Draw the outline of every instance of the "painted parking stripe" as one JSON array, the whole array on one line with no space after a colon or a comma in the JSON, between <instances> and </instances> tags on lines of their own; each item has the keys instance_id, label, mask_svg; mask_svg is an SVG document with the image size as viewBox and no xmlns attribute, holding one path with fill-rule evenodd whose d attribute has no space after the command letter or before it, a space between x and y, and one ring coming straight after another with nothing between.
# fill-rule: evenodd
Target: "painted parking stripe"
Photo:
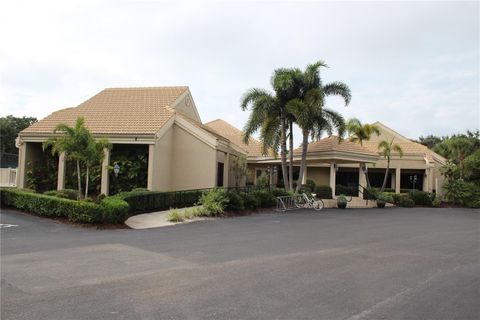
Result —
<instances>
[{"instance_id":1,"label":"painted parking stripe","mask_svg":"<svg viewBox=\"0 0 480 320\"><path fill-rule=\"evenodd\" d=\"M18 225L8 224L0 224L0 228L7 228L14 227L18 227Z\"/></svg>"}]
</instances>

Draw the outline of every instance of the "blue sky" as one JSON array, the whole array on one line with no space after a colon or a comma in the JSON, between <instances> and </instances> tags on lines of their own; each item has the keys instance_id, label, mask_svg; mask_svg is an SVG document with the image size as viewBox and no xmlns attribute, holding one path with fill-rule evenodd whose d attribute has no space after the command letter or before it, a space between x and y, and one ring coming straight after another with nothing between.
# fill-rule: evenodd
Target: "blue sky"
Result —
<instances>
[{"instance_id":1,"label":"blue sky","mask_svg":"<svg viewBox=\"0 0 480 320\"><path fill-rule=\"evenodd\" d=\"M329 106L341 112L346 118L357 117L366 122L380 121L411 138L429 134L445 135L479 128L480 19L478 2L371 2L257 1L239 2L227 1L205 2L117 1L41 2L10 1L0 4L0 115L33 116L41 118L58 109L77 105L106 87L189 85L203 122L222 118L241 128L249 115L239 109L240 96L248 89L254 87L268 88L272 71L279 67L302 67L322 58L330 67L321 71L324 81L343 81L351 87L353 98L350 106L344 107L341 100L334 98L328 100Z\"/></svg>"}]
</instances>

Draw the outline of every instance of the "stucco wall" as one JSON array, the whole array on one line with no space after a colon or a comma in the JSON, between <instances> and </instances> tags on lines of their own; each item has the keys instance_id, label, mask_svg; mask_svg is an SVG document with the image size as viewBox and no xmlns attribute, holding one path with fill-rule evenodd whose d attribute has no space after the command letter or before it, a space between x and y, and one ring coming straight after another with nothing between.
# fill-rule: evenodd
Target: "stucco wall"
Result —
<instances>
[{"instance_id":1,"label":"stucco wall","mask_svg":"<svg viewBox=\"0 0 480 320\"><path fill-rule=\"evenodd\" d=\"M188 93L187 95L181 98L173 107L177 110L189 116L194 119L200 121L200 119L195 111L194 103L192 98Z\"/></svg>"},{"instance_id":2,"label":"stucco wall","mask_svg":"<svg viewBox=\"0 0 480 320\"><path fill-rule=\"evenodd\" d=\"M154 147L153 168L153 182L152 189L158 191L168 191L172 189L171 183L172 179L172 156L173 140L174 130L172 125L168 130L159 140L158 138Z\"/></svg>"},{"instance_id":3,"label":"stucco wall","mask_svg":"<svg viewBox=\"0 0 480 320\"><path fill-rule=\"evenodd\" d=\"M216 178L216 152L217 151L176 124L172 126L173 130L171 168L171 190L182 190L215 187Z\"/></svg>"},{"instance_id":4,"label":"stucco wall","mask_svg":"<svg viewBox=\"0 0 480 320\"><path fill-rule=\"evenodd\" d=\"M329 186L330 182L329 177L330 168L324 167L308 167L307 172L307 179L311 179L311 180L315 181L316 185L318 186L322 185L325 186Z\"/></svg>"}]
</instances>

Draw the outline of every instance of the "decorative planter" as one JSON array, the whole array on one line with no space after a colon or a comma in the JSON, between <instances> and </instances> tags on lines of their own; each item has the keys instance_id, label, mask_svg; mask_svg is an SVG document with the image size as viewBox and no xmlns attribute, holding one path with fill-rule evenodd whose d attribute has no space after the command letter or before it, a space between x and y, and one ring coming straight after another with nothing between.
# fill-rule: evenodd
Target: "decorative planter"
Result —
<instances>
[{"instance_id":1,"label":"decorative planter","mask_svg":"<svg viewBox=\"0 0 480 320\"><path fill-rule=\"evenodd\" d=\"M337 202L337 207L341 209L345 209L347 205L347 203L345 202Z\"/></svg>"},{"instance_id":2,"label":"decorative planter","mask_svg":"<svg viewBox=\"0 0 480 320\"><path fill-rule=\"evenodd\" d=\"M377 200L377 207L380 208L384 208L386 203L384 202L386 201Z\"/></svg>"}]
</instances>

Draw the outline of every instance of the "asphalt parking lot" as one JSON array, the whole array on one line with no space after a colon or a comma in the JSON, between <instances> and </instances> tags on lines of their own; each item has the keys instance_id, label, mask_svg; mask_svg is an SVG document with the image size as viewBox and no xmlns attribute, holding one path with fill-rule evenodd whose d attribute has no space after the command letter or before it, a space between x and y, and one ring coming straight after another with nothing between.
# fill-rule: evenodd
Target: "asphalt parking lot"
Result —
<instances>
[{"instance_id":1,"label":"asphalt parking lot","mask_svg":"<svg viewBox=\"0 0 480 320\"><path fill-rule=\"evenodd\" d=\"M3 209L1 215L1 319L349 319L480 319L480 211L468 209L391 208L382 210L376 209L325 210L321 212L305 211L266 214L199 222L156 229L138 230L99 230L76 227Z\"/></svg>"}]
</instances>

